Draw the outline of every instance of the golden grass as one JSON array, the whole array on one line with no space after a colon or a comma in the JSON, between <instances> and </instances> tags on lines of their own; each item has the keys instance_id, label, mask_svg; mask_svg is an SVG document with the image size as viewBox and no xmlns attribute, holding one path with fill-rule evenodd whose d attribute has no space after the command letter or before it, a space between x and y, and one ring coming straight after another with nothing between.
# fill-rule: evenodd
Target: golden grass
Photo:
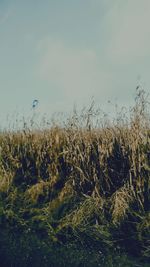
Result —
<instances>
[{"instance_id":1,"label":"golden grass","mask_svg":"<svg viewBox=\"0 0 150 267\"><path fill-rule=\"evenodd\" d=\"M122 119L116 123L99 128L93 128L88 114L86 118L86 127L82 127L78 120L69 121L68 125L64 127L54 126L47 130L35 131L28 129L17 132L7 132L0 135L0 182L1 204L6 210L9 209L17 213L21 221L24 220L28 225L28 219L20 217L25 213L30 213L33 208L47 211L41 221L47 220L45 225L49 225L53 228L53 240L56 233L56 240L61 239L67 228L79 233L84 232L94 240L101 242L102 237L112 244L116 240L120 238L115 236L116 226L121 235L128 235L127 229L131 229L134 224L134 230L133 234L140 252L147 257L149 257L150 243L150 137L150 121L144 100L144 94L142 91L138 96L135 106L132 110L130 116L128 123Z\"/></svg>"}]
</instances>

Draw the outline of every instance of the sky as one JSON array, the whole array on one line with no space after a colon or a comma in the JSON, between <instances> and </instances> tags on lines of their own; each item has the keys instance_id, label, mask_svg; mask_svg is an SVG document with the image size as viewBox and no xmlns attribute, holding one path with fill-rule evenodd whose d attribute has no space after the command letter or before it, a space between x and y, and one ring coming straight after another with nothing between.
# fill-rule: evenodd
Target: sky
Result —
<instances>
[{"instance_id":1,"label":"sky","mask_svg":"<svg viewBox=\"0 0 150 267\"><path fill-rule=\"evenodd\" d=\"M150 7L150 0L144 0L46 0L42 1L38 0L0 0L0 128L9 122L15 120L16 116L28 116L32 115L32 103L34 99L39 99L39 104L36 111L40 114L47 114L48 117L55 112L68 112L73 109L73 106L81 107L89 104L93 97L97 106L103 108L106 112L110 112L110 102L115 104L129 106L134 99L136 86L140 84L147 93L150 89Z\"/></svg>"}]
</instances>

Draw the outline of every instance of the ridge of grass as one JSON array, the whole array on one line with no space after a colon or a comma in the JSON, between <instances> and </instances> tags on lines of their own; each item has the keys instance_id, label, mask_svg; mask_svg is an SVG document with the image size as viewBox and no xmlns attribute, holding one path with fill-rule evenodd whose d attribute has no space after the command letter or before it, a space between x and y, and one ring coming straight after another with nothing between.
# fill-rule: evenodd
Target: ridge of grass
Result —
<instances>
[{"instance_id":1,"label":"ridge of grass","mask_svg":"<svg viewBox=\"0 0 150 267\"><path fill-rule=\"evenodd\" d=\"M86 126L82 127L81 117L74 116L65 127L53 126L49 130L35 131L28 129L16 132L6 132L0 134L0 261L2 267L11 266L15 267L26 266L113 266L149 266L150 256L150 117L148 112L147 99L143 91L138 91L135 106L131 111L129 120L121 118L115 124L97 128L92 126L91 115L93 111L89 109L86 115L82 117ZM140 259L141 265L136 265L136 258Z\"/></svg>"}]
</instances>

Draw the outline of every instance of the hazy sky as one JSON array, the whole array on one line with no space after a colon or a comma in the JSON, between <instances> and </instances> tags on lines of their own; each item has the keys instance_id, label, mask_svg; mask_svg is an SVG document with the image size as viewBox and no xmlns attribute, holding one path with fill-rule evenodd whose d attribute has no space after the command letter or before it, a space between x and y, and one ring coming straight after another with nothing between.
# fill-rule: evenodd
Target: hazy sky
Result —
<instances>
[{"instance_id":1,"label":"hazy sky","mask_svg":"<svg viewBox=\"0 0 150 267\"><path fill-rule=\"evenodd\" d=\"M39 113L51 113L57 111L66 111L71 109L75 103L79 106L85 105L90 102L91 97L94 96L95 100L98 105L109 109L107 102L110 100L127 106L133 98L137 84L141 83L148 92L150 88L150 0L144 0L42 0L0 0L0 123L4 125L7 114L13 114L17 112L24 115L31 113L32 100L39 99Z\"/></svg>"}]
</instances>

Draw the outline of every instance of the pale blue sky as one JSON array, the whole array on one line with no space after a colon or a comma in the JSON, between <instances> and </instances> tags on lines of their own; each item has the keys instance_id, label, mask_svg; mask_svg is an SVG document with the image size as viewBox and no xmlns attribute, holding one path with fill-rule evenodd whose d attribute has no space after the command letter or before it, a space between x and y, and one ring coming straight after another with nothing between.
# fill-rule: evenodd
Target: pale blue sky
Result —
<instances>
[{"instance_id":1,"label":"pale blue sky","mask_svg":"<svg viewBox=\"0 0 150 267\"><path fill-rule=\"evenodd\" d=\"M71 110L75 102L79 107L88 104L93 95L97 104L105 109L105 111L109 110L108 99L121 105L128 105L132 102L137 84L140 82L148 93L150 86L150 0L144 0L42 0L13 0L0 0L0 125L6 124L6 117L8 113L11 117L14 112L25 116L32 113L31 108L33 99L39 99L39 105L38 110L41 114L46 113L50 115L54 112Z\"/></svg>"}]
</instances>

